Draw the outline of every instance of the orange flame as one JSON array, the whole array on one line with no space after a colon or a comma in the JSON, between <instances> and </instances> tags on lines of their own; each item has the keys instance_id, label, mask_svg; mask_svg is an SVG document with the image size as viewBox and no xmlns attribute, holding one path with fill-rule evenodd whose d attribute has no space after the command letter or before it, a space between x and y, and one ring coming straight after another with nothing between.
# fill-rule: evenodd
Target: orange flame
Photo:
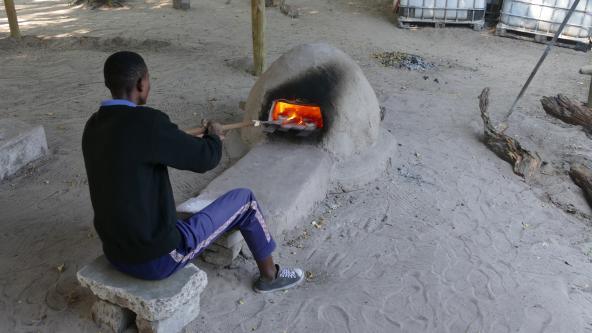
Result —
<instances>
[{"instance_id":1,"label":"orange flame","mask_svg":"<svg viewBox=\"0 0 592 333\"><path fill-rule=\"evenodd\" d=\"M275 102L272 112L272 121L281 121L282 126L289 125L306 126L313 123L317 128L323 128L323 120L320 107L314 105L298 104L294 102L279 100Z\"/></svg>"}]
</instances>

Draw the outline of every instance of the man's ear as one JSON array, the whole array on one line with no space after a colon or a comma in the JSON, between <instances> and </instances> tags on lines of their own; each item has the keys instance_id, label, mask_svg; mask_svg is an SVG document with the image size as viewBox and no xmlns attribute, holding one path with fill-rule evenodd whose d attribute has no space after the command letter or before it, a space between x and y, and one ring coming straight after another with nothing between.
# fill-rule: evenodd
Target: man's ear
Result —
<instances>
[{"instance_id":1,"label":"man's ear","mask_svg":"<svg viewBox=\"0 0 592 333\"><path fill-rule=\"evenodd\" d=\"M136 84L136 87L139 92L142 92L144 88L143 86L143 82L141 82L145 79L143 78L139 78Z\"/></svg>"}]
</instances>

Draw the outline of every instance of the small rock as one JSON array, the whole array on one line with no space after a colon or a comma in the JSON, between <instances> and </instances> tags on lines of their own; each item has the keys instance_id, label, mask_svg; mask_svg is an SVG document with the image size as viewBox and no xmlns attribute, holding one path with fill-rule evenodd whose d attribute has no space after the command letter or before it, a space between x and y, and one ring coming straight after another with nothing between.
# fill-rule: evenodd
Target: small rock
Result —
<instances>
[{"instance_id":1,"label":"small rock","mask_svg":"<svg viewBox=\"0 0 592 333\"><path fill-rule=\"evenodd\" d=\"M280 12L281 12L285 15L291 18L298 18L300 15L300 8L290 5L286 4L286 0L280 0L279 7L280 5Z\"/></svg>"}]
</instances>

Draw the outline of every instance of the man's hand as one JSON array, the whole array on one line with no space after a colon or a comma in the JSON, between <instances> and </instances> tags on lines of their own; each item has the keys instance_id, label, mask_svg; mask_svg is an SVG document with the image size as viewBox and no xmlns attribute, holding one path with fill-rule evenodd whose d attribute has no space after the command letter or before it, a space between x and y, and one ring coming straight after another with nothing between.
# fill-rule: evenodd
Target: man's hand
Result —
<instances>
[{"instance_id":1,"label":"man's hand","mask_svg":"<svg viewBox=\"0 0 592 333\"><path fill-rule=\"evenodd\" d=\"M209 120L206 124L207 134L216 135L222 140L225 138L225 134L221 124L216 122L210 121Z\"/></svg>"}]
</instances>

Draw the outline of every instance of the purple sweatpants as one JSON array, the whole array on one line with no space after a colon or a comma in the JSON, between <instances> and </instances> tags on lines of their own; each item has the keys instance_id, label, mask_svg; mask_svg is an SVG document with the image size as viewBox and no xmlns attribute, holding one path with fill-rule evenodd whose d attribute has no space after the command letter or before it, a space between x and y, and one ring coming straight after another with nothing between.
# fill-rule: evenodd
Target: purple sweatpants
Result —
<instances>
[{"instance_id":1,"label":"purple sweatpants","mask_svg":"<svg viewBox=\"0 0 592 333\"><path fill-rule=\"evenodd\" d=\"M176 226L182 236L182 241L180 245L168 254L145 263L137 264L128 264L110 261L115 268L122 272L138 278L149 280L157 280L165 278L182 268L220 236L229 230L238 228L252 253L255 260L265 259L274 251L276 245L270 234L253 193L247 189L235 189L223 195L208 206L186 220L178 220Z\"/></svg>"}]
</instances>

